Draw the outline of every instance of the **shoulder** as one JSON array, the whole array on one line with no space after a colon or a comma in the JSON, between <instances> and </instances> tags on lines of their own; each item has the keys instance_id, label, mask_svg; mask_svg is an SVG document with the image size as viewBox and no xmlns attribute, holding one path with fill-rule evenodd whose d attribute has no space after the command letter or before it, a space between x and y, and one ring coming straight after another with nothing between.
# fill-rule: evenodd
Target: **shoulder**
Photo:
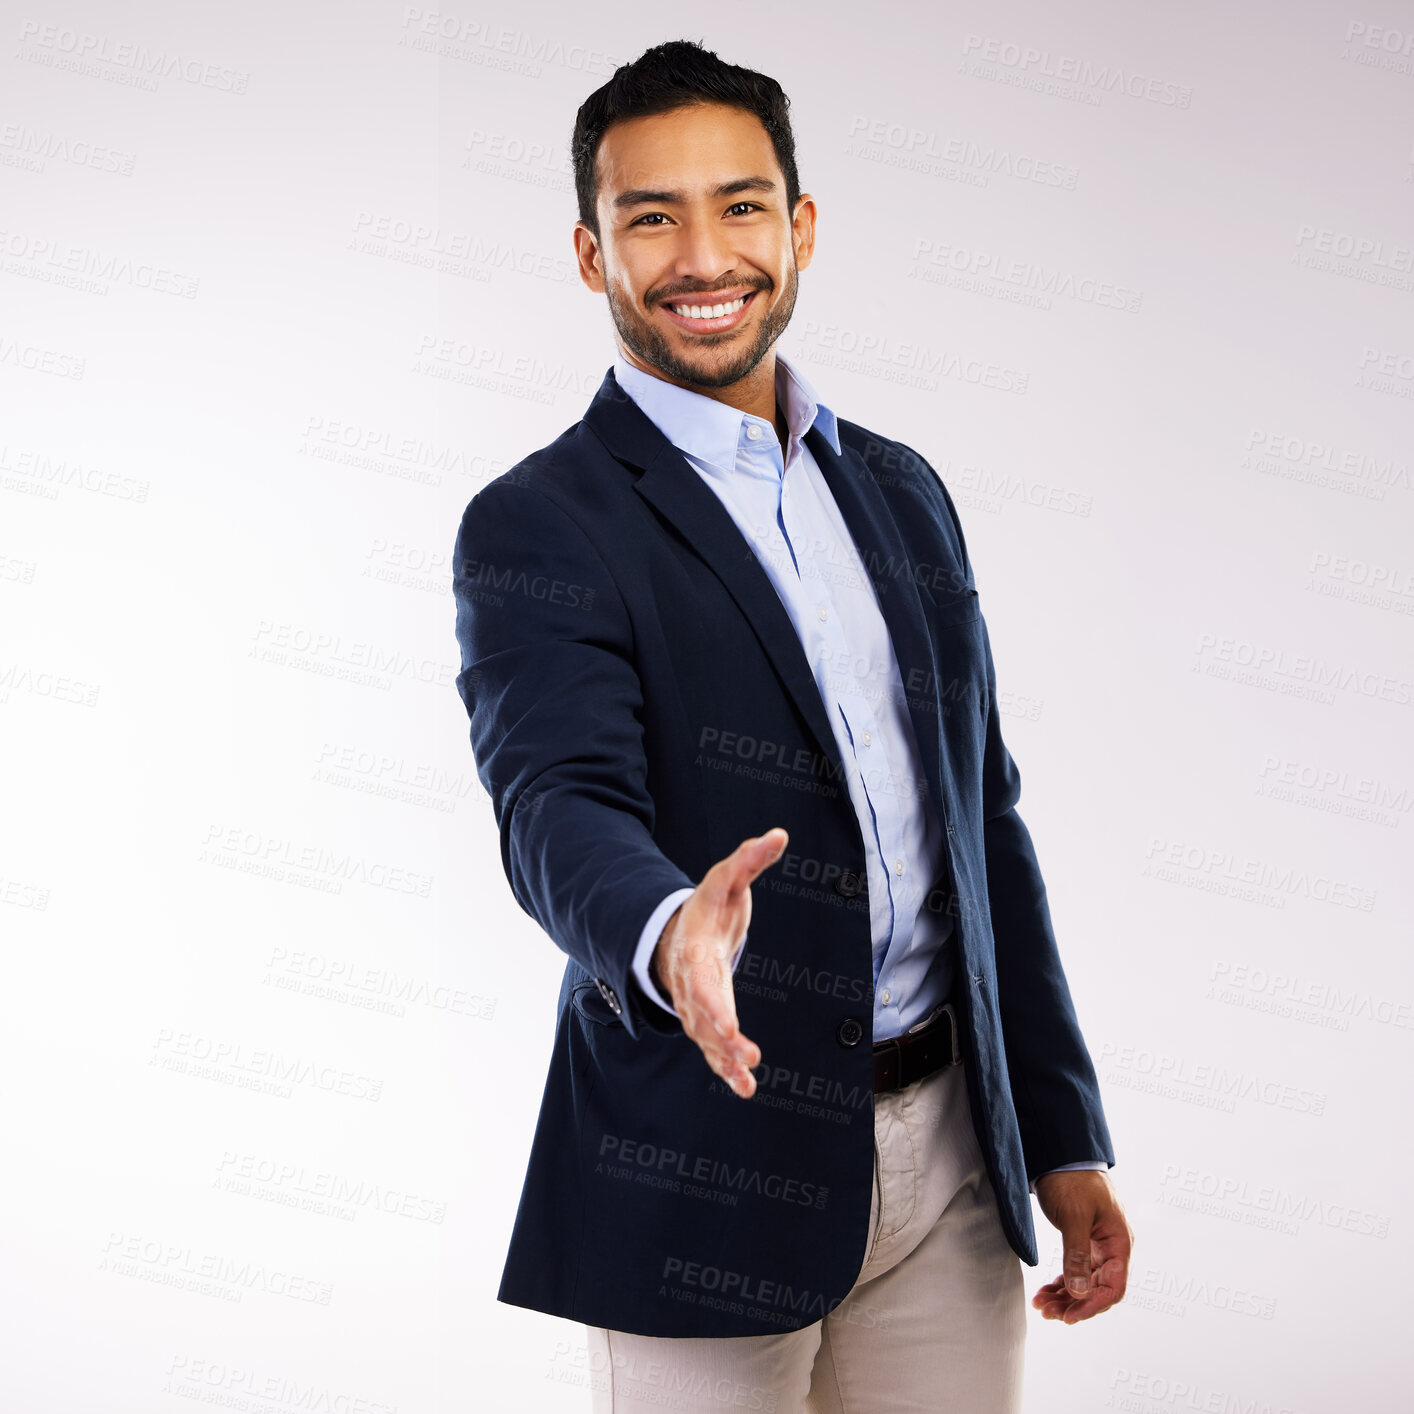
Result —
<instances>
[{"instance_id":1,"label":"shoulder","mask_svg":"<svg viewBox=\"0 0 1414 1414\"><path fill-rule=\"evenodd\" d=\"M958 553L965 558L965 542L956 506L943 478L923 456L908 444L843 418L836 418L842 448L853 451L864 463L872 477L897 515L920 503L945 518L955 537Z\"/></svg>"},{"instance_id":2,"label":"shoulder","mask_svg":"<svg viewBox=\"0 0 1414 1414\"><path fill-rule=\"evenodd\" d=\"M504 471L490 479L472 498L472 505L484 498L499 500L508 492L529 491L551 500L573 500L602 446L582 420L567 428L550 443L527 454Z\"/></svg>"},{"instance_id":3,"label":"shoulder","mask_svg":"<svg viewBox=\"0 0 1414 1414\"><path fill-rule=\"evenodd\" d=\"M489 562L539 565L547 573L568 574L609 584L617 539L616 523L624 523L621 488L631 485L631 476L581 419L548 444L528 454L479 489L462 511L454 548L455 563Z\"/></svg>"},{"instance_id":4,"label":"shoulder","mask_svg":"<svg viewBox=\"0 0 1414 1414\"><path fill-rule=\"evenodd\" d=\"M941 486L943 480L922 455L909 445L847 419L837 418L837 426L842 447L847 447L861 458L881 487L919 491Z\"/></svg>"},{"instance_id":5,"label":"shoulder","mask_svg":"<svg viewBox=\"0 0 1414 1414\"><path fill-rule=\"evenodd\" d=\"M472 497L463 514L463 521L494 510L503 516L556 519L554 508L581 528L589 528L611 511L622 491L631 485L632 476L611 454L582 418L546 445L531 452L485 483Z\"/></svg>"}]
</instances>

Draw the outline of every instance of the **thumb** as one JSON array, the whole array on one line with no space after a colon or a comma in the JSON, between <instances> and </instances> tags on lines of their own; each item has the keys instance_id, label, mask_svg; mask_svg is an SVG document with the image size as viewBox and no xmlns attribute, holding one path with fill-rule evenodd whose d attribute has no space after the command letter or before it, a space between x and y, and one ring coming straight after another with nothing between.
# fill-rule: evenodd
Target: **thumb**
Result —
<instances>
[{"instance_id":1,"label":"thumb","mask_svg":"<svg viewBox=\"0 0 1414 1414\"><path fill-rule=\"evenodd\" d=\"M776 862L788 841L788 835L784 827L773 827L760 836L744 839L727 861L729 865L727 888L728 893L735 893L750 885L760 873Z\"/></svg>"},{"instance_id":2,"label":"thumb","mask_svg":"<svg viewBox=\"0 0 1414 1414\"><path fill-rule=\"evenodd\" d=\"M1083 1216L1066 1216L1062 1226L1063 1260L1063 1276L1068 1293L1073 1297L1084 1297L1090 1293L1091 1259L1091 1218L1088 1213Z\"/></svg>"},{"instance_id":3,"label":"thumb","mask_svg":"<svg viewBox=\"0 0 1414 1414\"><path fill-rule=\"evenodd\" d=\"M772 827L756 838L757 852L760 863L757 874L777 861L783 852L789 840L788 832L782 827Z\"/></svg>"}]
</instances>

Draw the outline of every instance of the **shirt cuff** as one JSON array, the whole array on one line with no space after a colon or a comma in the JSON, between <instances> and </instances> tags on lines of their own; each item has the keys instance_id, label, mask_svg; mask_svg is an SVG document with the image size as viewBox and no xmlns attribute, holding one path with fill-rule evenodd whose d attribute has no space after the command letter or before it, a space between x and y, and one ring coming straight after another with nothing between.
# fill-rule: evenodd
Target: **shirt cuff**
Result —
<instances>
[{"instance_id":1,"label":"shirt cuff","mask_svg":"<svg viewBox=\"0 0 1414 1414\"><path fill-rule=\"evenodd\" d=\"M1049 1173L1076 1170L1107 1170L1110 1166L1107 1161L1101 1160L1082 1161L1059 1166L1045 1172ZM1034 1195L1036 1191L1036 1180L1032 1179L1029 1185L1030 1193ZM1046 1175L1042 1174L1036 1178Z\"/></svg>"},{"instance_id":2,"label":"shirt cuff","mask_svg":"<svg viewBox=\"0 0 1414 1414\"><path fill-rule=\"evenodd\" d=\"M673 892L662 901L650 916L641 933L632 964L632 973L649 999L675 1017L678 1015L670 1003L653 983L649 970L649 964L654 950L668 921L679 906L695 891L691 888L683 888Z\"/></svg>"}]
</instances>

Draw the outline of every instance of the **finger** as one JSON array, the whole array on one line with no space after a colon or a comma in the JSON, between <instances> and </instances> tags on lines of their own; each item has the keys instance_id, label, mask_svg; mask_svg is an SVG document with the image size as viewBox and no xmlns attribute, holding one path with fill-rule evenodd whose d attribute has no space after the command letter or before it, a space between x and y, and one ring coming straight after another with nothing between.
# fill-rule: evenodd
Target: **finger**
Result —
<instances>
[{"instance_id":1,"label":"finger","mask_svg":"<svg viewBox=\"0 0 1414 1414\"><path fill-rule=\"evenodd\" d=\"M1116 1302L1114 1297L1099 1291L1079 1301L1072 1301L1060 1318L1069 1325L1089 1319L1109 1309Z\"/></svg>"},{"instance_id":2,"label":"finger","mask_svg":"<svg viewBox=\"0 0 1414 1414\"><path fill-rule=\"evenodd\" d=\"M1122 1298L1126 1291L1133 1239L1133 1234L1122 1214L1106 1215L1102 1213L1093 1233L1092 1258L1094 1269L1092 1276L1092 1287L1103 1288L1113 1293L1110 1304Z\"/></svg>"},{"instance_id":3,"label":"finger","mask_svg":"<svg viewBox=\"0 0 1414 1414\"><path fill-rule=\"evenodd\" d=\"M722 1073L724 1078L738 1097L748 1099L754 1095L756 1088L756 1077L747 1066L739 1062L727 1063Z\"/></svg>"},{"instance_id":4,"label":"finger","mask_svg":"<svg viewBox=\"0 0 1414 1414\"><path fill-rule=\"evenodd\" d=\"M756 1078L749 1068L743 1063L716 1049L709 1047L702 1047L703 1053L710 1068L741 1098L749 1098L754 1094L756 1087Z\"/></svg>"},{"instance_id":5,"label":"finger","mask_svg":"<svg viewBox=\"0 0 1414 1414\"><path fill-rule=\"evenodd\" d=\"M714 951L688 973L680 1013L685 1013L705 1041L750 1066L759 1064L760 1049L741 1033L735 1002L733 976L729 962L721 953Z\"/></svg>"},{"instance_id":6,"label":"finger","mask_svg":"<svg viewBox=\"0 0 1414 1414\"><path fill-rule=\"evenodd\" d=\"M1122 1291L1102 1282L1098 1273L1092 1278L1090 1295L1077 1299L1069 1295L1063 1278L1059 1278L1038 1289L1032 1299L1032 1304L1047 1319L1059 1319L1068 1324L1091 1318L1106 1311L1121 1299Z\"/></svg>"},{"instance_id":7,"label":"finger","mask_svg":"<svg viewBox=\"0 0 1414 1414\"><path fill-rule=\"evenodd\" d=\"M750 1070L761 1062L760 1048L740 1031L737 1022L729 971L723 968L715 981L709 982L699 975L691 979L684 991L680 1012L685 1032L702 1051L710 1067L741 1096L748 1097L755 1091L755 1079Z\"/></svg>"},{"instance_id":8,"label":"finger","mask_svg":"<svg viewBox=\"0 0 1414 1414\"><path fill-rule=\"evenodd\" d=\"M1127 1289L1128 1266L1128 1258L1115 1256L1104 1260L1097 1270L1095 1279L1099 1288L1113 1293L1113 1301L1117 1301L1123 1297Z\"/></svg>"},{"instance_id":9,"label":"finger","mask_svg":"<svg viewBox=\"0 0 1414 1414\"><path fill-rule=\"evenodd\" d=\"M759 1046L740 1031L733 1016L730 1027L719 1026L711 1014L699 1008L693 1009L689 1004L689 1009L684 1015L684 1028L690 1038L710 1057L718 1057L724 1065L739 1066L748 1069L760 1064L761 1054Z\"/></svg>"},{"instance_id":10,"label":"finger","mask_svg":"<svg viewBox=\"0 0 1414 1414\"><path fill-rule=\"evenodd\" d=\"M1079 1216L1070 1214L1064 1215L1062 1230L1063 1260L1063 1276L1067 1292L1077 1300L1090 1292L1092 1279L1091 1256L1091 1235L1094 1219L1092 1211Z\"/></svg>"},{"instance_id":11,"label":"finger","mask_svg":"<svg viewBox=\"0 0 1414 1414\"><path fill-rule=\"evenodd\" d=\"M750 1069L760 1064L761 1057L760 1048L752 1041L739 1032L730 1040L722 1038L711 1025L697 1022L690 1027L685 1023L684 1028L688 1035L710 1060L715 1060L726 1066Z\"/></svg>"},{"instance_id":12,"label":"finger","mask_svg":"<svg viewBox=\"0 0 1414 1414\"><path fill-rule=\"evenodd\" d=\"M783 827L774 827L760 836L746 839L721 863L724 867L721 882L723 903L734 901L766 868L775 863L783 852L789 836Z\"/></svg>"},{"instance_id":13,"label":"finger","mask_svg":"<svg viewBox=\"0 0 1414 1414\"><path fill-rule=\"evenodd\" d=\"M1059 1297L1046 1300L1039 1299L1040 1292L1037 1300L1033 1302L1044 1319L1051 1320L1062 1319L1071 1302L1070 1298L1062 1292Z\"/></svg>"}]
</instances>

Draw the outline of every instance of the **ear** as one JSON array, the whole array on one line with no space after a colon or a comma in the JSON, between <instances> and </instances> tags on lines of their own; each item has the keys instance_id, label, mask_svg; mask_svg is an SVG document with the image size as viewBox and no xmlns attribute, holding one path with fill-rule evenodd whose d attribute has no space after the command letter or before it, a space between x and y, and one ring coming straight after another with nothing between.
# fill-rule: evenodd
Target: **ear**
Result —
<instances>
[{"instance_id":1,"label":"ear","mask_svg":"<svg viewBox=\"0 0 1414 1414\"><path fill-rule=\"evenodd\" d=\"M803 269L809 266L813 257L817 209L812 196L803 193L798 200L792 222L792 234L797 268Z\"/></svg>"},{"instance_id":2,"label":"ear","mask_svg":"<svg viewBox=\"0 0 1414 1414\"><path fill-rule=\"evenodd\" d=\"M587 288L596 293L605 293L605 281L599 242L583 221L576 221L573 232L577 266L581 280Z\"/></svg>"}]
</instances>

